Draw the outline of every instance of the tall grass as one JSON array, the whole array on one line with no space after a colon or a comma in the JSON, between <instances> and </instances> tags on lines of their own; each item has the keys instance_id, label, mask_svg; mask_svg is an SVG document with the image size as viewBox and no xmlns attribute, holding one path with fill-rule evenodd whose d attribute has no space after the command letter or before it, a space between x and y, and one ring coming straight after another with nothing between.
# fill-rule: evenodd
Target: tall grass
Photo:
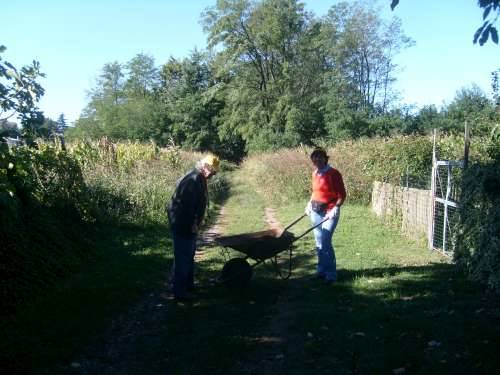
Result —
<instances>
[{"instance_id":1,"label":"tall grass","mask_svg":"<svg viewBox=\"0 0 500 375\"><path fill-rule=\"evenodd\" d=\"M253 185L251 188L256 190L263 194L267 200L278 203L290 200L301 200L308 196L310 188L310 180L311 168L307 149L303 148L285 149L272 153L268 153L251 156L243 161L242 168L248 176L248 181Z\"/></svg>"},{"instance_id":2,"label":"tall grass","mask_svg":"<svg viewBox=\"0 0 500 375\"><path fill-rule=\"evenodd\" d=\"M430 136L401 136L390 138L376 138L342 141L333 146L327 148L327 152L330 157L329 163L341 172L348 194L349 201L367 204L370 199L373 182L377 180L391 183L397 185L408 179L423 189L430 184L430 177L432 165L432 154L433 142ZM313 167L309 159L311 148L300 147L295 149L288 149L275 152L251 156L244 161L243 166L249 175L252 186L274 202L283 202L289 200L300 200L307 199L310 193L310 178ZM463 158L464 143L462 138L454 136L447 136L439 139L437 146L440 158L457 160ZM483 160L487 158L486 147L480 139L474 139L471 149L471 160Z\"/></svg>"},{"instance_id":3,"label":"tall grass","mask_svg":"<svg viewBox=\"0 0 500 375\"><path fill-rule=\"evenodd\" d=\"M80 159L84 178L89 190L91 197L97 208L97 212L101 220L114 220L119 222L150 223L166 223L166 206L173 192L177 180L185 173L194 167L196 161L202 157L201 153L183 151L174 146L160 149L153 143L145 144L126 142L114 144L106 140L98 142L77 143L71 147L72 152L78 155L84 155ZM212 197L218 198L227 188L223 174L209 181L209 188Z\"/></svg>"}]
</instances>

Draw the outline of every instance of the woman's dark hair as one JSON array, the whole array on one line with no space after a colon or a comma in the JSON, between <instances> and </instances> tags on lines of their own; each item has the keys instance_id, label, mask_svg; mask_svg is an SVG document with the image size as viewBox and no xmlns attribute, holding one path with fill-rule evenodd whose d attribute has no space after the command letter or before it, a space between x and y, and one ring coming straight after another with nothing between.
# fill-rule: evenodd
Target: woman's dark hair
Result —
<instances>
[{"instance_id":1,"label":"woman's dark hair","mask_svg":"<svg viewBox=\"0 0 500 375\"><path fill-rule=\"evenodd\" d=\"M317 149L316 147L310 155L310 159L312 160L315 158L320 157L324 157L327 162L329 158L325 150L325 149L318 147Z\"/></svg>"}]
</instances>

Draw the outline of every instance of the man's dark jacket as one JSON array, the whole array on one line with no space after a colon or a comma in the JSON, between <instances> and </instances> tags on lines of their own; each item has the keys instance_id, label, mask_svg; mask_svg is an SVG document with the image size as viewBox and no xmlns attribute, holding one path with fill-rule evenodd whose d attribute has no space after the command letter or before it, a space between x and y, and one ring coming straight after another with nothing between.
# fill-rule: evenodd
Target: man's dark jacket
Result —
<instances>
[{"instance_id":1,"label":"man's dark jacket","mask_svg":"<svg viewBox=\"0 0 500 375\"><path fill-rule=\"evenodd\" d=\"M200 225L204 216L208 200L206 180L199 170L195 169L183 176L178 182L167 211L171 228L177 234L186 238L193 238L197 235L192 230L194 224Z\"/></svg>"}]
</instances>

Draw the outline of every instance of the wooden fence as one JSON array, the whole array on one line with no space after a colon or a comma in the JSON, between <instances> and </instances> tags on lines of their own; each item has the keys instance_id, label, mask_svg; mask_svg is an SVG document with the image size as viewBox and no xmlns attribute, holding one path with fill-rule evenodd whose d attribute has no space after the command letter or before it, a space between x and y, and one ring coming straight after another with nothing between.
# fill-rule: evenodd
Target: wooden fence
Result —
<instances>
[{"instance_id":1,"label":"wooden fence","mask_svg":"<svg viewBox=\"0 0 500 375\"><path fill-rule=\"evenodd\" d=\"M432 213L432 195L431 190L423 190L396 186L386 183L375 181L373 185L371 204L373 210L377 216L385 219L390 218L400 222L402 232L414 239L418 239L427 238L431 227Z\"/></svg>"}]
</instances>

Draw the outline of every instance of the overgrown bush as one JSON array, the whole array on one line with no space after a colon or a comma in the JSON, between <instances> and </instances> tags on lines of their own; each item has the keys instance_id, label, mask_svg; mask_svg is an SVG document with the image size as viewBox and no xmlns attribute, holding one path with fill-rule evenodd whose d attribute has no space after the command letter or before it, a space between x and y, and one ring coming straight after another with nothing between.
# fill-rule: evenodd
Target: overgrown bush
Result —
<instances>
[{"instance_id":1,"label":"overgrown bush","mask_svg":"<svg viewBox=\"0 0 500 375\"><path fill-rule=\"evenodd\" d=\"M77 210L82 218L92 219L89 211L90 207L83 177L79 164L73 157L57 145L53 146L40 142L36 148L18 147L9 150L5 144L0 144L0 193L0 202L4 210L11 210L8 206L29 205L37 205L45 207L57 207Z\"/></svg>"},{"instance_id":2,"label":"overgrown bush","mask_svg":"<svg viewBox=\"0 0 500 375\"><path fill-rule=\"evenodd\" d=\"M474 164L464 172L461 186L460 209L459 221L456 226L453 239L455 247L454 254L455 261L467 271L471 279L479 282L500 294L500 151L500 127L496 126L492 131L488 141L484 143L484 151L490 158Z\"/></svg>"},{"instance_id":3,"label":"overgrown bush","mask_svg":"<svg viewBox=\"0 0 500 375\"><path fill-rule=\"evenodd\" d=\"M18 147L11 150L0 144L0 271L3 280L0 286L0 295L5 309L14 306L17 300L41 286L52 283L56 279L69 273L90 256L92 247L87 240L87 223L94 220L92 206L80 167L75 159L59 147L40 143L37 148Z\"/></svg>"},{"instance_id":4,"label":"overgrown bush","mask_svg":"<svg viewBox=\"0 0 500 375\"><path fill-rule=\"evenodd\" d=\"M455 229L454 242L455 247L454 254L455 261L467 271L471 279L479 282L500 293L500 167L498 163L490 162L471 166L464 175L462 182L462 192L461 196L459 221Z\"/></svg>"}]
</instances>

